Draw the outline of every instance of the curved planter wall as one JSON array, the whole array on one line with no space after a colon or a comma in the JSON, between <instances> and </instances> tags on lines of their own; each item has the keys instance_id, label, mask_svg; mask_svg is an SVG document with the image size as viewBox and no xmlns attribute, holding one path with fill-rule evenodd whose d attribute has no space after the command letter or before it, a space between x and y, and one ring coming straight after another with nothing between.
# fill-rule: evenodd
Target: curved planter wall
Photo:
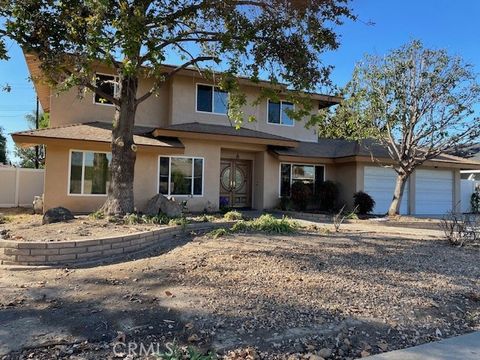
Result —
<instances>
[{"instance_id":1,"label":"curved planter wall","mask_svg":"<svg viewBox=\"0 0 480 360\"><path fill-rule=\"evenodd\" d=\"M159 246L162 241L166 241L190 231L207 231L214 228L228 226L233 223L222 222L224 223L204 223L190 224L184 229L180 226L167 227L156 230L106 238L50 242L31 242L8 240L0 240L0 264L11 265L63 265L102 260L112 260L125 254L131 254Z\"/></svg>"}]
</instances>

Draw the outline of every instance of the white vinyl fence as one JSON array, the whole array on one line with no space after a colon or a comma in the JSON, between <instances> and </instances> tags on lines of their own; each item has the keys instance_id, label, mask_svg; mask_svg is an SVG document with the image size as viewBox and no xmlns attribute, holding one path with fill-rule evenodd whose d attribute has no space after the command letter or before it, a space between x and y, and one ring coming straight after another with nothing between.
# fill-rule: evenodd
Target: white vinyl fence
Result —
<instances>
[{"instance_id":1,"label":"white vinyl fence","mask_svg":"<svg viewBox=\"0 0 480 360\"><path fill-rule=\"evenodd\" d=\"M476 187L480 187L480 181L476 181L472 180L462 179L461 182L461 209L463 213L466 213L471 212L471 207L470 202L471 196L475 191Z\"/></svg>"},{"instance_id":2,"label":"white vinyl fence","mask_svg":"<svg viewBox=\"0 0 480 360\"><path fill-rule=\"evenodd\" d=\"M44 169L29 169L9 167L7 168L0 168L0 207L15 207L19 206L24 207L31 207L35 196L42 195L44 190Z\"/></svg>"}]
</instances>

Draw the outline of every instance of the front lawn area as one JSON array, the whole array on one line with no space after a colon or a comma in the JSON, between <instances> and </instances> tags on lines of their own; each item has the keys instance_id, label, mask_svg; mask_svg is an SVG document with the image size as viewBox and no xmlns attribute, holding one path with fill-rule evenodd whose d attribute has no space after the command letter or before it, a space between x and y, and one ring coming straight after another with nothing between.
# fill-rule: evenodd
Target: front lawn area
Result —
<instances>
[{"instance_id":1,"label":"front lawn area","mask_svg":"<svg viewBox=\"0 0 480 360\"><path fill-rule=\"evenodd\" d=\"M235 358L234 352L267 359L288 357L308 359L314 355L338 359L353 358L410 346L480 329L480 252L476 247L454 248L439 238L442 233L438 230L356 223L343 225L341 233L328 232L322 227L289 235L252 234L234 233L215 238L211 236L196 236L163 254L153 253L150 258L102 266L67 269L0 267L0 355L8 350L18 351L11 358L23 355L40 359L61 358L70 359L73 354L88 359L107 358L112 355L111 341L120 333L129 341L157 342L164 343L175 339L179 344L189 344L201 349L214 349L228 358ZM50 345L43 348L23 350L41 344ZM71 345L86 339L90 342Z\"/></svg>"}]
</instances>

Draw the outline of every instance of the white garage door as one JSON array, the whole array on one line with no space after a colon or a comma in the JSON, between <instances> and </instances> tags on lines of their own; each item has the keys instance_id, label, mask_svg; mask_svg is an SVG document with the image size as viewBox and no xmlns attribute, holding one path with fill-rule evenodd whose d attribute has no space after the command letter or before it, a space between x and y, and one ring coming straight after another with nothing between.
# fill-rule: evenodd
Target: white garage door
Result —
<instances>
[{"instance_id":1,"label":"white garage door","mask_svg":"<svg viewBox=\"0 0 480 360\"><path fill-rule=\"evenodd\" d=\"M364 191L370 195L375 200L376 204L373 213L378 214L386 214L391 203L395 186L397 173L393 169L380 167L365 167L364 172ZM400 210L400 214L408 214L408 199L409 187L407 182L402 199Z\"/></svg>"},{"instance_id":2,"label":"white garage door","mask_svg":"<svg viewBox=\"0 0 480 360\"><path fill-rule=\"evenodd\" d=\"M420 169L416 171L416 190L415 213L419 215L442 215L452 210L453 204L453 187L454 182L453 175L453 171L445 170L428 170Z\"/></svg>"}]
</instances>

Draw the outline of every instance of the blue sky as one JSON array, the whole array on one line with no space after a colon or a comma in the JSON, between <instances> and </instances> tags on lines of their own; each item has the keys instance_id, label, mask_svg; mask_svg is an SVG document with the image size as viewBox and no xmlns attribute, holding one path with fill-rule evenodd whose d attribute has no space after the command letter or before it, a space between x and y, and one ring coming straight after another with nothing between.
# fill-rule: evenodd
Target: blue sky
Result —
<instances>
[{"instance_id":1,"label":"blue sky","mask_svg":"<svg viewBox=\"0 0 480 360\"><path fill-rule=\"evenodd\" d=\"M325 54L323 62L335 66L332 76L333 83L342 87L350 78L354 65L367 53L381 55L413 39L420 39L429 47L446 49L452 54L461 56L476 67L476 72L480 74L480 28L478 21L480 10L480 0L405 0L401 1L385 0L353 0L352 6L360 20L356 22L348 22L337 30L341 36L341 46L337 51ZM8 93L0 92L0 125L9 133L29 128L23 117L35 108L35 94L29 81L27 69L21 50L14 44L9 43L11 60L6 62L0 61L0 84L8 83L12 85L12 91ZM12 159L13 143L8 135L10 156ZM366 25L371 21L375 25Z\"/></svg>"}]
</instances>

